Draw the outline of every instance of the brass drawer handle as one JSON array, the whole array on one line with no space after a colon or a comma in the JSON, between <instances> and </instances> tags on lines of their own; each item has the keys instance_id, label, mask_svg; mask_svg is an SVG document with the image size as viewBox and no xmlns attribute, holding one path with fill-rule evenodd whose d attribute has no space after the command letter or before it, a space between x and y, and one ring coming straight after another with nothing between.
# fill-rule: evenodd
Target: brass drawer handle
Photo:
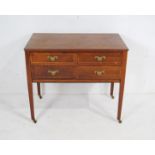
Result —
<instances>
[{"instance_id":1,"label":"brass drawer handle","mask_svg":"<svg viewBox=\"0 0 155 155\"><path fill-rule=\"evenodd\" d=\"M48 61L54 62L55 61L58 59L58 56L48 56L47 59L48 57Z\"/></svg>"},{"instance_id":2,"label":"brass drawer handle","mask_svg":"<svg viewBox=\"0 0 155 155\"><path fill-rule=\"evenodd\" d=\"M94 71L94 72L97 76L101 76L106 72L102 71Z\"/></svg>"},{"instance_id":3,"label":"brass drawer handle","mask_svg":"<svg viewBox=\"0 0 155 155\"><path fill-rule=\"evenodd\" d=\"M106 59L106 56L95 56L94 59L95 57L96 61L100 62Z\"/></svg>"},{"instance_id":4,"label":"brass drawer handle","mask_svg":"<svg viewBox=\"0 0 155 155\"><path fill-rule=\"evenodd\" d=\"M51 76L55 76L58 72L59 74L59 70L48 70L48 72Z\"/></svg>"}]
</instances>

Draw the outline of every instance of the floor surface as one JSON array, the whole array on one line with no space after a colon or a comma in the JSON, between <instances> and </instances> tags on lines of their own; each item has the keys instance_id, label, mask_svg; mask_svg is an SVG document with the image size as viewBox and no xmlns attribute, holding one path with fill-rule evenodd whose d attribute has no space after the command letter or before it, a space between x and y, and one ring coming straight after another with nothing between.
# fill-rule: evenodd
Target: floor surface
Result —
<instances>
[{"instance_id":1,"label":"floor surface","mask_svg":"<svg viewBox=\"0 0 155 155\"><path fill-rule=\"evenodd\" d=\"M82 139L148 139L155 139L155 94L129 94L124 97L123 113L122 117L123 123L119 124L116 119L117 105L117 96L115 99L111 99L109 95L101 94L57 94L44 95L43 99L40 100L36 95L34 99L35 101L35 107L36 117L38 122L35 124L30 120L29 105L27 95L1 94L0 97L0 139Z\"/></svg>"}]
</instances>

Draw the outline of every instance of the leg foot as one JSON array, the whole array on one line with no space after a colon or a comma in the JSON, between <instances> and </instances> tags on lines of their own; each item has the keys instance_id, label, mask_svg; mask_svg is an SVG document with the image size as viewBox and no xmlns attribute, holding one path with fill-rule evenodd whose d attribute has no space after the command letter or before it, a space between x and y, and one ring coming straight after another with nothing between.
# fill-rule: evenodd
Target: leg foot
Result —
<instances>
[{"instance_id":1,"label":"leg foot","mask_svg":"<svg viewBox=\"0 0 155 155\"><path fill-rule=\"evenodd\" d=\"M111 95L111 98L114 99L114 97L115 96Z\"/></svg>"},{"instance_id":2,"label":"leg foot","mask_svg":"<svg viewBox=\"0 0 155 155\"><path fill-rule=\"evenodd\" d=\"M31 120L35 123L36 123L38 122L34 119Z\"/></svg>"},{"instance_id":3,"label":"leg foot","mask_svg":"<svg viewBox=\"0 0 155 155\"><path fill-rule=\"evenodd\" d=\"M118 120L119 123L122 123L122 120Z\"/></svg>"}]
</instances>

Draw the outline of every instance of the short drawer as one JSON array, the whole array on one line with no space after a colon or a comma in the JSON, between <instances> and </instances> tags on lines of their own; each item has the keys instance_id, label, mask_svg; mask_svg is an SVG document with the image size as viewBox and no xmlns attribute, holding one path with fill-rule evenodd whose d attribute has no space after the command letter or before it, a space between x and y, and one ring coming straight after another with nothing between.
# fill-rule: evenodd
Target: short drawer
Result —
<instances>
[{"instance_id":1,"label":"short drawer","mask_svg":"<svg viewBox=\"0 0 155 155\"><path fill-rule=\"evenodd\" d=\"M40 52L36 53L38 52L35 53L31 53L31 63L41 63L56 64L64 64L62 63L69 64L73 64L77 63L76 56L75 54L71 53L61 53L57 52L53 53L54 52L38 53Z\"/></svg>"},{"instance_id":2,"label":"short drawer","mask_svg":"<svg viewBox=\"0 0 155 155\"><path fill-rule=\"evenodd\" d=\"M92 65L90 64L95 65L95 64L98 65L119 65L117 66L121 65L121 53L119 52L100 52L96 53L96 52L94 53L80 53L78 57L78 63L84 65Z\"/></svg>"},{"instance_id":3,"label":"short drawer","mask_svg":"<svg viewBox=\"0 0 155 155\"><path fill-rule=\"evenodd\" d=\"M89 66L82 66L78 68L78 78L81 79L89 79L87 80L94 79L109 79L107 80L116 79L120 79L121 71L120 73L120 68L119 66L113 67L108 66L104 67L92 66L87 67Z\"/></svg>"},{"instance_id":4,"label":"short drawer","mask_svg":"<svg viewBox=\"0 0 155 155\"><path fill-rule=\"evenodd\" d=\"M32 65L32 77L34 80L39 79L45 79L43 80L50 79L71 79L75 78L74 67L72 66L66 67L68 66L57 66L41 65Z\"/></svg>"}]
</instances>

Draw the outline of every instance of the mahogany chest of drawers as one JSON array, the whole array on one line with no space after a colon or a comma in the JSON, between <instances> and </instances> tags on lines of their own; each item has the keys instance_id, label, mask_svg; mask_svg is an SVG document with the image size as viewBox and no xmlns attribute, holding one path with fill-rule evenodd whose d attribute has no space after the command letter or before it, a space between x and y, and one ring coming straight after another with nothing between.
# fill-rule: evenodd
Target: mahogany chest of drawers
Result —
<instances>
[{"instance_id":1,"label":"mahogany chest of drawers","mask_svg":"<svg viewBox=\"0 0 155 155\"><path fill-rule=\"evenodd\" d=\"M110 92L111 97L113 98L114 83L120 83L119 92L118 109L117 116L117 120L121 123L121 117L123 94L124 90L125 76L127 57L127 53L128 49L118 34L65 34L43 33L34 33L25 48L26 65L27 73L27 78L29 98L31 114L31 118L36 123L34 111L33 94L33 88L32 84L37 82L38 94L41 99L40 83L49 82L107 82L111 83Z\"/></svg>"}]
</instances>

